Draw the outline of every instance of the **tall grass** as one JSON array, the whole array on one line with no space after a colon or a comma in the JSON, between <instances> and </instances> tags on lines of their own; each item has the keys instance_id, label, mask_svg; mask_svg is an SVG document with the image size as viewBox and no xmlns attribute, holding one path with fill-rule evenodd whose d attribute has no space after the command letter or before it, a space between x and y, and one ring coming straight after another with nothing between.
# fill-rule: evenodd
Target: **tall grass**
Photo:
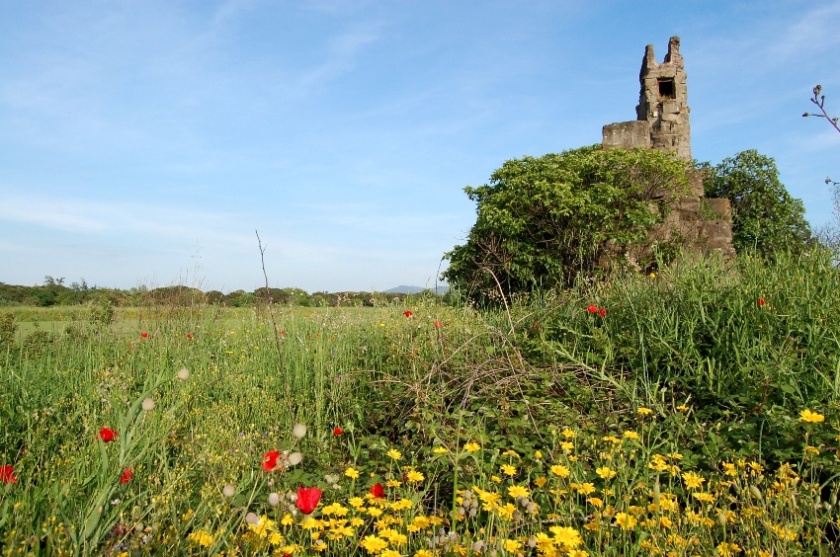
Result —
<instances>
[{"instance_id":1,"label":"tall grass","mask_svg":"<svg viewBox=\"0 0 840 557\"><path fill-rule=\"evenodd\" d=\"M215 309L138 309L109 327L77 313L61 335L33 333L0 345L0 510L0 540L4 555L278 554L393 555L831 555L837 551L837 460L840 306L836 269L819 253L781 256L773 265L743 257L734 265L715 260L686 261L654 276L628 275L521 302L497 313L445 307L429 299L413 307L295 310L273 307L222 313ZM297 489L317 486L325 492L313 514L302 514ZM265 470L264 458L276 450L283 470ZM306 435L293 436L294 424L306 424ZM113 441L102 438L102 427L117 432Z\"/></svg>"}]
</instances>

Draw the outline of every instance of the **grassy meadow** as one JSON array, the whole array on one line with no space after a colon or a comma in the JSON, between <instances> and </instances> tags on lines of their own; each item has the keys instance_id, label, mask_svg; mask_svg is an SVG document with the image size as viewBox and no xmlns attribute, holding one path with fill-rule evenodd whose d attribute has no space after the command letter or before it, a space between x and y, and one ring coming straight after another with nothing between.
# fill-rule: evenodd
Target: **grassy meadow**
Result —
<instances>
[{"instance_id":1,"label":"grassy meadow","mask_svg":"<svg viewBox=\"0 0 840 557\"><path fill-rule=\"evenodd\" d=\"M837 271L828 255L809 251L769 263L744 257L735 262L685 261L655 275L629 274L555 293L513 301L497 311L447 306L434 297L371 308L292 308L273 305L237 310L210 306L118 308L114 317L97 307L0 309L0 555L155 555L564 556L828 556L840 553L837 496L840 489L840 291Z\"/></svg>"}]
</instances>

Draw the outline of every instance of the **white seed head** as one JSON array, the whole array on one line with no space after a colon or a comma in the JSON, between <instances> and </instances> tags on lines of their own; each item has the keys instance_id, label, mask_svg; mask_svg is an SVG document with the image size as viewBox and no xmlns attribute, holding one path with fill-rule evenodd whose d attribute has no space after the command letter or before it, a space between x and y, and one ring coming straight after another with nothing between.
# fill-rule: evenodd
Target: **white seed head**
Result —
<instances>
[{"instance_id":1,"label":"white seed head","mask_svg":"<svg viewBox=\"0 0 840 557\"><path fill-rule=\"evenodd\" d=\"M150 411L154 409L155 404L153 399L146 397L142 402L141 406L143 411Z\"/></svg>"},{"instance_id":2,"label":"white seed head","mask_svg":"<svg viewBox=\"0 0 840 557\"><path fill-rule=\"evenodd\" d=\"M298 452L294 452L288 455L288 461L289 465L293 466L299 464L302 460L303 456L302 453Z\"/></svg>"},{"instance_id":3,"label":"white seed head","mask_svg":"<svg viewBox=\"0 0 840 557\"><path fill-rule=\"evenodd\" d=\"M178 371L177 376L179 380L186 381L189 377L190 374L188 369L185 366Z\"/></svg>"},{"instance_id":4,"label":"white seed head","mask_svg":"<svg viewBox=\"0 0 840 557\"><path fill-rule=\"evenodd\" d=\"M231 497L236 493L235 486L228 484L224 486L222 490L222 494L226 497Z\"/></svg>"},{"instance_id":5,"label":"white seed head","mask_svg":"<svg viewBox=\"0 0 840 557\"><path fill-rule=\"evenodd\" d=\"M307 429L305 424L298 423L293 426L293 433L294 437L299 438L297 439L303 438L306 434Z\"/></svg>"},{"instance_id":6,"label":"white seed head","mask_svg":"<svg viewBox=\"0 0 840 557\"><path fill-rule=\"evenodd\" d=\"M259 523L259 518L257 514L253 512L248 512L245 519L248 524L250 524L255 525Z\"/></svg>"},{"instance_id":7,"label":"white seed head","mask_svg":"<svg viewBox=\"0 0 840 557\"><path fill-rule=\"evenodd\" d=\"M280 502L280 497L278 493L274 492L269 494L268 498L268 502L271 507L276 507Z\"/></svg>"}]
</instances>

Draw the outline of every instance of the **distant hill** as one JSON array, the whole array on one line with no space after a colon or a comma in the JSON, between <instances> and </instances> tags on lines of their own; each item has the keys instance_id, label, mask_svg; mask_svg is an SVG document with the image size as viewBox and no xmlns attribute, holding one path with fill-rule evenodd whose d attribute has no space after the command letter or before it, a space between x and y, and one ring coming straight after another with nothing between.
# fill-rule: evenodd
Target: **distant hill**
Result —
<instances>
[{"instance_id":1,"label":"distant hill","mask_svg":"<svg viewBox=\"0 0 840 557\"><path fill-rule=\"evenodd\" d=\"M427 288L405 285L401 285L384 291L384 293L414 294L422 292L425 290L430 290L435 291L435 287ZM439 285L437 288L436 293L440 295L446 294L449 290L449 287L445 285Z\"/></svg>"}]
</instances>

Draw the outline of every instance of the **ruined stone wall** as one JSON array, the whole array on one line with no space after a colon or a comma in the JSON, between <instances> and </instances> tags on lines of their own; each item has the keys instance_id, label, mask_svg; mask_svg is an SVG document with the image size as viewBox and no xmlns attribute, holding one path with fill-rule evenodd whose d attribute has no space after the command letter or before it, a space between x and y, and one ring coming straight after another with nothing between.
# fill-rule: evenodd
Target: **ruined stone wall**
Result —
<instances>
[{"instance_id":1,"label":"ruined stone wall","mask_svg":"<svg viewBox=\"0 0 840 557\"><path fill-rule=\"evenodd\" d=\"M636 108L637 120L606 125L603 129L603 148L644 148L673 152L678 159L691 163L689 108L687 102L687 84L683 58L679 51L680 41L678 37L671 37L667 53L662 64L656 62L652 45L647 45L640 73L640 98ZM704 197L703 174L692 169L689 173L689 187L687 193L671 204L664 223L651 233L651 242L669 241L678 237L687 242L687 246L704 254L719 250L727 258L735 255L732 240L731 208L728 199L710 199Z\"/></svg>"}]
</instances>

